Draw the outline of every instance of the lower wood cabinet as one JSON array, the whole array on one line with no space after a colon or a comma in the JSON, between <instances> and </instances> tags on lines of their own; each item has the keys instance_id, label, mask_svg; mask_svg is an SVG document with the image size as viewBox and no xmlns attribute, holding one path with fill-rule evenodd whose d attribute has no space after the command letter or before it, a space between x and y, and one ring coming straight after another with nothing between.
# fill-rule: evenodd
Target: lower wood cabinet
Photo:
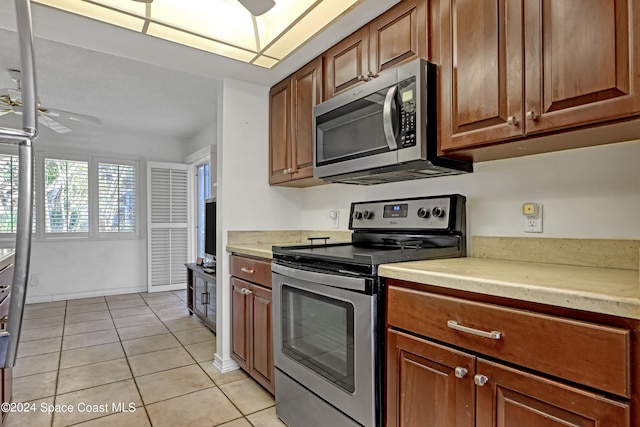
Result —
<instances>
[{"instance_id":1,"label":"lower wood cabinet","mask_svg":"<svg viewBox=\"0 0 640 427\"><path fill-rule=\"evenodd\" d=\"M386 426L479 427L509 426L528 427L604 426L629 427L638 425L638 367L633 361L638 349L637 336L638 322L627 319L620 323L629 329L515 309L390 285L388 289L388 300L386 346ZM606 366L595 363L590 371L584 371L584 380L576 378L565 357L574 357L573 365L591 362L602 357L622 361L622 366L609 374ZM596 330L574 338L575 342L563 351L569 354L555 353L555 341L564 334L562 326ZM514 330L519 322L518 315L536 319L548 338L539 340L532 326L529 333L515 335ZM548 353L548 359L537 365L541 370L526 369L534 362L528 360L527 352L518 353L529 345L538 346ZM457 321L463 330L449 327L447 320L439 327L436 323L440 318ZM595 389L591 384L599 377L609 378ZM495 310L494 315L483 318L477 315L485 310ZM584 345L592 347L589 352L571 350ZM508 362L501 358L501 352L507 358L520 355ZM500 338L490 338L493 332L500 332ZM624 345L619 348L614 343L620 340ZM553 359L558 361L559 367L553 366ZM565 378L563 367L571 380ZM496 328L486 327L491 322Z\"/></svg>"},{"instance_id":2,"label":"lower wood cabinet","mask_svg":"<svg viewBox=\"0 0 640 427\"><path fill-rule=\"evenodd\" d=\"M0 261L0 331L5 331L7 328L8 315L10 307L10 298L14 269L14 255L5 258ZM8 403L12 402L13 396L12 384L13 380L12 371L13 367L8 367L0 369L0 389L1 399L0 403ZM0 426L4 426L9 416L9 412L3 411L0 418Z\"/></svg>"},{"instance_id":3,"label":"lower wood cabinet","mask_svg":"<svg viewBox=\"0 0 640 427\"><path fill-rule=\"evenodd\" d=\"M231 339L233 360L254 379L273 394L274 390L274 372L271 303L272 299L270 271L270 262L232 255L230 263L232 296L231 301L232 329ZM258 282L251 282L238 277L238 275L244 277L249 276Z\"/></svg>"}]
</instances>

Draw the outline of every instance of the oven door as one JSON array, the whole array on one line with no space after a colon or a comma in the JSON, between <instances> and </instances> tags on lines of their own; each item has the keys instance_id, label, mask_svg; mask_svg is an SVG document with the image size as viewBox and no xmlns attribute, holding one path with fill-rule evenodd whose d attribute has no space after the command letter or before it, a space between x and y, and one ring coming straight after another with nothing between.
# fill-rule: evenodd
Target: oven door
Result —
<instances>
[{"instance_id":1,"label":"oven door","mask_svg":"<svg viewBox=\"0 0 640 427\"><path fill-rule=\"evenodd\" d=\"M273 264L274 359L276 367L312 392L362 425L369 426L376 425L375 406L375 391L374 350L377 325L375 325L377 296L355 292L351 289L365 289L366 279L348 277L314 272Z\"/></svg>"}]
</instances>

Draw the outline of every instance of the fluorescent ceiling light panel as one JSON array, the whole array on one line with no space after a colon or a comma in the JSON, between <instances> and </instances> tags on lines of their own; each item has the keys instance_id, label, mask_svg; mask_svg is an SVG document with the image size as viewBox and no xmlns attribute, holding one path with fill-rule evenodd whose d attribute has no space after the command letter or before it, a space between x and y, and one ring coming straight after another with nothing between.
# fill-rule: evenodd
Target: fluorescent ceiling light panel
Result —
<instances>
[{"instance_id":1,"label":"fluorescent ceiling light panel","mask_svg":"<svg viewBox=\"0 0 640 427\"><path fill-rule=\"evenodd\" d=\"M150 2L138 0L31 0L37 3L101 21L184 45L266 68L271 68L356 5L365 0L276 0L273 7L259 16L254 16L237 0L154 0Z\"/></svg>"}]
</instances>

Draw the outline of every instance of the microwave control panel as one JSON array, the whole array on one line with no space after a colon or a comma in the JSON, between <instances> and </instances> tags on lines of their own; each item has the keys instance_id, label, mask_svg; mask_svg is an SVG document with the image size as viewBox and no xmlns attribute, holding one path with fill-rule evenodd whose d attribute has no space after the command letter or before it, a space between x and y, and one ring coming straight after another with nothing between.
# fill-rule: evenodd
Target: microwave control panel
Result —
<instances>
[{"instance_id":1,"label":"microwave control panel","mask_svg":"<svg viewBox=\"0 0 640 427\"><path fill-rule=\"evenodd\" d=\"M416 99L417 95L416 88L415 77L400 82L399 87L399 93L400 128L399 130L400 144L404 147L416 146Z\"/></svg>"}]
</instances>

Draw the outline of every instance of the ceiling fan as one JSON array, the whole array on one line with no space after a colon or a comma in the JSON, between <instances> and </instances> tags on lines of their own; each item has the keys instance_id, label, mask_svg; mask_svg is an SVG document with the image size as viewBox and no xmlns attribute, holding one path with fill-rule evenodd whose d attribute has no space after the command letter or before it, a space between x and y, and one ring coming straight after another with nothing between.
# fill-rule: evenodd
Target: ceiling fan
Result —
<instances>
[{"instance_id":1,"label":"ceiling fan","mask_svg":"<svg viewBox=\"0 0 640 427\"><path fill-rule=\"evenodd\" d=\"M265 13L271 9L275 4L275 0L238 0L251 14L255 16L259 16ZM138 2L150 4L154 0L132 0Z\"/></svg>"},{"instance_id":2,"label":"ceiling fan","mask_svg":"<svg viewBox=\"0 0 640 427\"><path fill-rule=\"evenodd\" d=\"M73 130L56 120L60 118L74 121L102 125L101 120L95 117L56 109L52 109L41 106L38 99L38 119L39 123L60 134L68 134ZM10 88L0 89L0 116L11 113L18 114L22 114L21 74L19 70L8 70L12 80L16 83L16 89Z\"/></svg>"}]
</instances>

